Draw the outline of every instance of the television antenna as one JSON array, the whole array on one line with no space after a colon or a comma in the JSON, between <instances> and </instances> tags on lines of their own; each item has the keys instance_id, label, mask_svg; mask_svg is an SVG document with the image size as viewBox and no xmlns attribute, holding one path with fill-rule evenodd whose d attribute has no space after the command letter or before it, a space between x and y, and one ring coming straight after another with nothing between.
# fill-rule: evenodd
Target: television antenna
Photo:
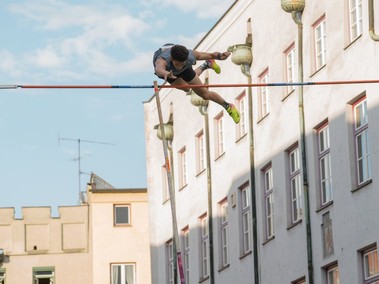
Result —
<instances>
[{"instance_id":1,"label":"television antenna","mask_svg":"<svg viewBox=\"0 0 379 284\"><path fill-rule=\"evenodd\" d=\"M94 144L111 145L115 145L115 144L107 142L98 141L90 140L86 140L78 138L77 139L60 137L59 132L58 135L58 146L60 145L60 141L66 141L77 142L77 156L78 157L73 160L78 162L78 197L79 197L78 201L80 205L82 199L83 199L81 195L81 175L86 173L81 171L81 158L82 160L81 151L81 143L90 143Z\"/></svg>"}]
</instances>

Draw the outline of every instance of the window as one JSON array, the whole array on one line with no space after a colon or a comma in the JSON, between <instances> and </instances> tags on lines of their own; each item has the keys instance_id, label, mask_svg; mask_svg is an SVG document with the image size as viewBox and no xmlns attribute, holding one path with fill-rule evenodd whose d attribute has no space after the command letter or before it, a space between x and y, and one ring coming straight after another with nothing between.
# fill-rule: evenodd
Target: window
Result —
<instances>
[{"instance_id":1,"label":"window","mask_svg":"<svg viewBox=\"0 0 379 284\"><path fill-rule=\"evenodd\" d=\"M378 255L376 246L362 252L363 260L363 270L364 284L378 284L379 282L379 278L378 259Z\"/></svg>"},{"instance_id":2,"label":"window","mask_svg":"<svg viewBox=\"0 0 379 284\"><path fill-rule=\"evenodd\" d=\"M334 265L330 266L325 269L326 273L326 284L339 284L340 282L339 273L339 269L337 265Z\"/></svg>"},{"instance_id":3,"label":"window","mask_svg":"<svg viewBox=\"0 0 379 284\"><path fill-rule=\"evenodd\" d=\"M170 199L169 188L168 183L168 179L166 165L163 165L162 168L162 182L163 198L163 202L165 202Z\"/></svg>"},{"instance_id":4,"label":"window","mask_svg":"<svg viewBox=\"0 0 379 284\"><path fill-rule=\"evenodd\" d=\"M200 241L200 280L202 280L208 277L209 265L209 261L208 244L209 240L208 227L208 218L206 214L199 218L199 225L200 231L199 229L200 235L199 233Z\"/></svg>"},{"instance_id":5,"label":"window","mask_svg":"<svg viewBox=\"0 0 379 284\"><path fill-rule=\"evenodd\" d=\"M244 90L243 92L237 99L236 103L238 110L239 108L240 116L240 122L237 126L237 139L239 139L243 137L243 136L247 134L248 124L248 99Z\"/></svg>"},{"instance_id":6,"label":"window","mask_svg":"<svg viewBox=\"0 0 379 284\"><path fill-rule=\"evenodd\" d=\"M317 131L318 150L319 172L320 191L321 201L321 206L323 206L330 202L333 198L332 193L332 181L331 164L330 147L329 128L329 124L325 122Z\"/></svg>"},{"instance_id":7,"label":"window","mask_svg":"<svg viewBox=\"0 0 379 284\"><path fill-rule=\"evenodd\" d=\"M179 151L178 155L179 175L179 188L182 188L186 186L187 184L187 169L186 152L186 148L184 147Z\"/></svg>"},{"instance_id":8,"label":"window","mask_svg":"<svg viewBox=\"0 0 379 284\"><path fill-rule=\"evenodd\" d=\"M5 275L6 277L5 269L1 268L0 269L0 284L5 284Z\"/></svg>"},{"instance_id":9,"label":"window","mask_svg":"<svg viewBox=\"0 0 379 284\"><path fill-rule=\"evenodd\" d=\"M220 157L225 152L224 145L224 132L223 128L224 122L223 115L222 113L216 117L215 120L215 141L216 145L215 146L215 150L216 158Z\"/></svg>"},{"instance_id":10,"label":"window","mask_svg":"<svg viewBox=\"0 0 379 284\"><path fill-rule=\"evenodd\" d=\"M174 263L175 259L174 258L173 246L173 242L174 241L170 240L166 243L165 247L166 249L166 275L167 283L169 284L173 284L174 282Z\"/></svg>"},{"instance_id":11,"label":"window","mask_svg":"<svg viewBox=\"0 0 379 284\"><path fill-rule=\"evenodd\" d=\"M130 223L130 205L114 205L114 225L129 225Z\"/></svg>"},{"instance_id":12,"label":"window","mask_svg":"<svg viewBox=\"0 0 379 284\"><path fill-rule=\"evenodd\" d=\"M354 136L356 165L358 186L359 186L371 179L371 157L369 144L368 127L368 116L367 101L366 97L364 97L353 105L354 129Z\"/></svg>"},{"instance_id":13,"label":"window","mask_svg":"<svg viewBox=\"0 0 379 284\"><path fill-rule=\"evenodd\" d=\"M284 52L285 58L286 83L294 83L295 81L295 46L293 42ZM292 85L288 85L290 86L287 86L287 91L285 95L287 95L291 93L295 88L296 87Z\"/></svg>"},{"instance_id":14,"label":"window","mask_svg":"<svg viewBox=\"0 0 379 284\"><path fill-rule=\"evenodd\" d=\"M197 174L198 174L205 170L206 163L205 156L205 142L204 135L203 131L200 131L196 136L196 160L196 170Z\"/></svg>"},{"instance_id":15,"label":"window","mask_svg":"<svg viewBox=\"0 0 379 284\"><path fill-rule=\"evenodd\" d=\"M40 267L36 268L33 268L33 284L54 284L55 282L55 268L53 267L44 267L38 268Z\"/></svg>"},{"instance_id":16,"label":"window","mask_svg":"<svg viewBox=\"0 0 379 284\"><path fill-rule=\"evenodd\" d=\"M267 168L263 170L264 182L264 188L265 208L264 206L265 212L264 211L265 221L265 239L267 240L271 239L274 235L274 225L273 221L274 217L274 205L273 184L273 174L271 164Z\"/></svg>"},{"instance_id":17,"label":"window","mask_svg":"<svg viewBox=\"0 0 379 284\"><path fill-rule=\"evenodd\" d=\"M189 255L190 251L189 240L189 229L187 226L186 228L182 230L182 234L183 258L184 274L186 283L190 283L190 265Z\"/></svg>"},{"instance_id":18,"label":"window","mask_svg":"<svg viewBox=\"0 0 379 284\"><path fill-rule=\"evenodd\" d=\"M136 283L135 274L135 264L111 264L111 283L114 284L124 284L122 283L129 284L134 284Z\"/></svg>"},{"instance_id":19,"label":"window","mask_svg":"<svg viewBox=\"0 0 379 284\"><path fill-rule=\"evenodd\" d=\"M269 90L268 86L264 86L259 88L259 117L262 118L269 114ZM260 74L258 79L260 84L265 84L269 83L269 76L268 69L265 70L265 71Z\"/></svg>"},{"instance_id":20,"label":"window","mask_svg":"<svg viewBox=\"0 0 379 284\"><path fill-rule=\"evenodd\" d=\"M325 17L322 17L321 19L316 22L313 26L314 38L314 44L315 66L315 71L319 70L319 69L325 65L326 61L326 26Z\"/></svg>"},{"instance_id":21,"label":"window","mask_svg":"<svg viewBox=\"0 0 379 284\"><path fill-rule=\"evenodd\" d=\"M291 223L294 224L302 219L302 206L303 208L302 201L301 185L300 170L300 153L298 145L295 149L289 151L289 176L290 184L291 216Z\"/></svg>"},{"instance_id":22,"label":"window","mask_svg":"<svg viewBox=\"0 0 379 284\"><path fill-rule=\"evenodd\" d=\"M349 0L349 12L350 36L350 42L354 41L354 40L362 34L362 0Z\"/></svg>"},{"instance_id":23,"label":"window","mask_svg":"<svg viewBox=\"0 0 379 284\"><path fill-rule=\"evenodd\" d=\"M241 256L243 256L247 254L251 251L251 222L250 209L251 211L250 201L249 186L247 185L239 189L240 200L239 205L240 203L240 218L241 238L241 242L240 240L241 248Z\"/></svg>"},{"instance_id":24,"label":"window","mask_svg":"<svg viewBox=\"0 0 379 284\"><path fill-rule=\"evenodd\" d=\"M225 268L229 263L229 258L228 237L228 203L226 198L225 200L219 203L219 207L220 233L220 268Z\"/></svg>"}]
</instances>

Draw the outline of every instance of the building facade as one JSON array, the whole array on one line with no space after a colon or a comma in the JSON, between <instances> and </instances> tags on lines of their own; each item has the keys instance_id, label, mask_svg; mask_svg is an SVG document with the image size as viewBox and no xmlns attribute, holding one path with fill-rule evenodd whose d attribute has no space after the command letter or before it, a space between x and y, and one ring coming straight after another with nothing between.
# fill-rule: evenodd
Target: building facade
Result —
<instances>
[{"instance_id":1,"label":"building facade","mask_svg":"<svg viewBox=\"0 0 379 284\"><path fill-rule=\"evenodd\" d=\"M379 26L379 16L373 12L379 9L374 1L347 0L335 1L283 1L288 2L305 2L305 10L293 17L282 9L280 0L240 0L235 2L195 48L201 51L224 51L230 47L234 54L238 45L252 42L253 61L248 68L235 65L232 60L220 61L222 72L219 76L211 70L203 73L201 78L211 84L245 84L250 81L256 85L252 86L212 88L241 110L241 122L236 126L221 107L212 102L205 108L194 107L183 91L172 89L163 89L160 94L164 122L172 125L173 139L168 141L175 196L177 222L186 283L324 283L379 283L377 244L379 240L379 191L376 183L379 172L378 146L379 85L368 80L378 80L379 44L375 28ZM149 198L152 275L152 283L176 283L175 273L174 235L162 142L157 136L158 115L155 97L144 103ZM302 71L306 84L297 85ZM288 83L267 86L263 84L280 82ZM252 93L252 104L248 99Z\"/></svg>"},{"instance_id":2,"label":"building facade","mask_svg":"<svg viewBox=\"0 0 379 284\"><path fill-rule=\"evenodd\" d=\"M87 187L86 197L80 206L71 206L59 207L59 217L51 217L51 207L22 207L22 218L15 219L14 208L0 208L0 274L0 284L23 283L43 284L70 283L86 283L90 284L101 283L151 283L148 215L147 204L147 189L117 189L93 173L90 182Z\"/></svg>"}]
</instances>

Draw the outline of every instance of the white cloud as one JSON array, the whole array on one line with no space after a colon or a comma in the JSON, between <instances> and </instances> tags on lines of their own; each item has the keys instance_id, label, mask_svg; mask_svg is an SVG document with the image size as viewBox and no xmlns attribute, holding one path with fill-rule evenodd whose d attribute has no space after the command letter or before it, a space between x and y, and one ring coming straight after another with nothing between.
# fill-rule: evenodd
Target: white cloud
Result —
<instances>
[{"instance_id":1,"label":"white cloud","mask_svg":"<svg viewBox=\"0 0 379 284\"><path fill-rule=\"evenodd\" d=\"M222 16L225 11L236 1L234 0L192 0L188 1L178 0L141 0L146 6L155 5L153 6L175 7L182 11L189 11L189 12L193 11L196 17L203 18L214 18L216 19Z\"/></svg>"}]
</instances>

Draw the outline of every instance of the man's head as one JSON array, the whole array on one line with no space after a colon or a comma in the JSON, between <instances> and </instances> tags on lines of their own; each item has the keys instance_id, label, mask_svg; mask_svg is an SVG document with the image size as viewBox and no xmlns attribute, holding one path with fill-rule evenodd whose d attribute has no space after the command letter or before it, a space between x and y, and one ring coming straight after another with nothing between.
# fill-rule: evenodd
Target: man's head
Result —
<instances>
[{"instance_id":1,"label":"man's head","mask_svg":"<svg viewBox=\"0 0 379 284\"><path fill-rule=\"evenodd\" d=\"M171 57L172 59L177 61L184 62L187 60L189 52L187 48L185 46L179 45L173 45L171 49Z\"/></svg>"}]
</instances>

